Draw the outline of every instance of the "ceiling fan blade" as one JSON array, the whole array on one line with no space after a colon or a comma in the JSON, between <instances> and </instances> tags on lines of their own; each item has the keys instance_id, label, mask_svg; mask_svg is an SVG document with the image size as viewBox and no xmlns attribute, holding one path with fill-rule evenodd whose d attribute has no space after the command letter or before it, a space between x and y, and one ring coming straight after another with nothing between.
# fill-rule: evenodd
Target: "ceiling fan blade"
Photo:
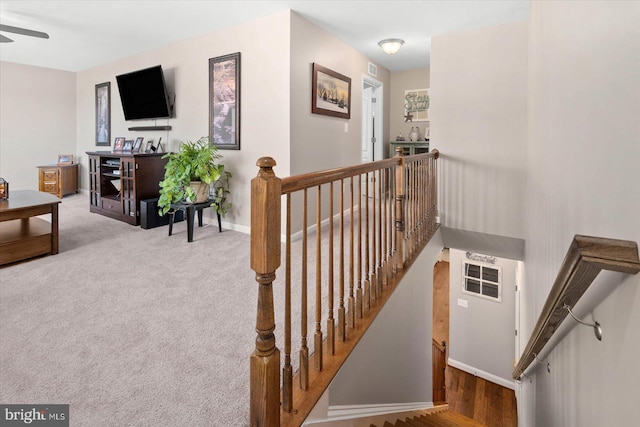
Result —
<instances>
[{"instance_id":1,"label":"ceiling fan blade","mask_svg":"<svg viewBox=\"0 0 640 427\"><path fill-rule=\"evenodd\" d=\"M36 31L7 25L0 24L0 31L10 32L23 35L48 39L49 35L43 32Z\"/></svg>"},{"instance_id":2,"label":"ceiling fan blade","mask_svg":"<svg viewBox=\"0 0 640 427\"><path fill-rule=\"evenodd\" d=\"M13 42L13 40L0 34L0 43L8 43Z\"/></svg>"}]
</instances>

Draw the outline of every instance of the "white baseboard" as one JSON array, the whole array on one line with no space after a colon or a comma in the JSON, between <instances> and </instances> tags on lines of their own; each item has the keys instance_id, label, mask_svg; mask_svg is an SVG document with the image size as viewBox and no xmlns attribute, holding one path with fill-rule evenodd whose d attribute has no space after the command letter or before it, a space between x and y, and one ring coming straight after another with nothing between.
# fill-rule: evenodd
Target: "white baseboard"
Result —
<instances>
[{"instance_id":1,"label":"white baseboard","mask_svg":"<svg viewBox=\"0 0 640 427\"><path fill-rule=\"evenodd\" d=\"M433 402L413 402L409 403L376 404L354 405L339 405L329 406L327 418L320 420L316 420L305 422L305 425L310 425L324 423L332 421L346 420L350 419L404 412L419 410L429 409L434 407Z\"/></svg>"},{"instance_id":2,"label":"white baseboard","mask_svg":"<svg viewBox=\"0 0 640 427\"><path fill-rule=\"evenodd\" d=\"M239 232L246 234L250 234L250 227L228 222L222 221L221 224L223 229L231 230ZM213 219L211 223L217 227L217 220Z\"/></svg>"},{"instance_id":3,"label":"white baseboard","mask_svg":"<svg viewBox=\"0 0 640 427\"><path fill-rule=\"evenodd\" d=\"M473 367L466 364L462 362L457 361L453 359L449 358L447 363L448 365L456 368L478 377L480 377L486 380L510 389L515 391L515 380L510 380L499 377L495 375Z\"/></svg>"}]
</instances>

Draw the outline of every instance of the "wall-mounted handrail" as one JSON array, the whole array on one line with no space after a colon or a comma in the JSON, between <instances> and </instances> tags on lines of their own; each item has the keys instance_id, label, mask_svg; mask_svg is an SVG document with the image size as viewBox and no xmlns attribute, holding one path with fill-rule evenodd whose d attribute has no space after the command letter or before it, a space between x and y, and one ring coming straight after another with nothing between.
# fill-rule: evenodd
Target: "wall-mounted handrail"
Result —
<instances>
[{"instance_id":1,"label":"wall-mounted handrail","mask_svg":"<svg viewBox=\"0 0 640 427\"><path fill-rule=\"evenodd\" d=\"M637 242L577 235L573 240L544 306L526 347L520 359L513 372L513 378L518 379L535 359L535 355L540 353L567 315L568 311L565 306L574 307L577 302L588 288L601 270L606 270L631 274L637 274L640 270L640 261Z\"/></svg>"}]
</instances>

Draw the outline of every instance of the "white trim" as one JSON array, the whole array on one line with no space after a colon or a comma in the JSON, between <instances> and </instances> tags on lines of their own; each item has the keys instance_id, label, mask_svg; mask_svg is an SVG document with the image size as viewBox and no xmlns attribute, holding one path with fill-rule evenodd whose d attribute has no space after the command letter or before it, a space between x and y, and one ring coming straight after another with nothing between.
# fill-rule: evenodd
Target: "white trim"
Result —
<instances>
[{"instance_id":1,"label":"white trim","mask_svg":"<svg viewBox=\"0 0 640 427\"><path fill-rule=\"evenodd\" d=\"M250 234L251 229L250 228L250 227L237 224L223 221L221 223L224 232L225 229L240 232L246 234ZM212 218L212 222L211 224L216 226L217 228L217 220L214 218Z\"/></svg>"},{"instance_id":2,"label":"white trim","mask_svg":"<svg viewBox=\"0 0 640 427\"><path fill-rule=\"evenodd\" d=\"M486 372L450 358L448 358L448 365L484 379L515 391L515 380L510 380L502 378L490 373Z\"/></svg>"},{"instance_id":3,"label":"white trim","mask_svg":"<svg viewBox=\"0 0 640 427\"><path fill-rule=\"evenodd\" d=\"M328 410L328 414L326 419L316 420L305 422L304 425L308 425L319 424L334 421L345 420L380 415L420 410L434 408L433 402L413 402L411 403L373 404L355 405L338 405L330 406Z\"/></svg>"}]
</instances>

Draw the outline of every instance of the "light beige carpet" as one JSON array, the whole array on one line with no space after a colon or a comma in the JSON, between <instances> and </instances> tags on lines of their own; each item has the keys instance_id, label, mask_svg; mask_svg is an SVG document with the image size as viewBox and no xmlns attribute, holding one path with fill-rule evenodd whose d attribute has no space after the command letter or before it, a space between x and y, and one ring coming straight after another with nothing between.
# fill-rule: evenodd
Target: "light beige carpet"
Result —
<instances>
[{"instance_id":1,"label":"light beige carpet","mask_svg":"<svg viewBox=\"0 0 640 427\"><path fill-rule=\"evenodd\" d=\"M70 426L248 426L249 394L249 357L254 347L257 285L249 265L249 236L228 230L218 233L216 221L205 219L209 226L195 229L193 243L186 242L186 222L176 223L173 236L167 236L168 226L146 230L89 212L88 196L80 194L64 198L60 206L60 253L0 269L0 403L51 403L70 404Z\"/></svg>"},{"instance_id":2,"label":"light beige carpet","mask_svg":"<svg viewBox=\"0 0 640 427\"><path fill-rule=\"evenodd\" d=\"M70 405L71 426L249 426L249 358L254 349L258 284L249 264L250 236L229 230L218 233L216 219L205 218L205 228L194 228L194 242L187 243L186 222L175 223L172 237L167 236L168 226L147 230L89 212L88 195L72 195L64 198L60 206L60 253L0 269L0 403L57 403ZM301 256L302 240L292 243L292 365L297 372L301 337ZM307 335L312 344L315 327L315 234L312 230L309 234L307 269L308 296ZM283 361L284 261L274 284L276 340ZM328 313L328 236L322 237L322 328L324 332ZM338 309L339 241L337 221L334 232L335 317Z\"/></svg>"}]
</instances>

